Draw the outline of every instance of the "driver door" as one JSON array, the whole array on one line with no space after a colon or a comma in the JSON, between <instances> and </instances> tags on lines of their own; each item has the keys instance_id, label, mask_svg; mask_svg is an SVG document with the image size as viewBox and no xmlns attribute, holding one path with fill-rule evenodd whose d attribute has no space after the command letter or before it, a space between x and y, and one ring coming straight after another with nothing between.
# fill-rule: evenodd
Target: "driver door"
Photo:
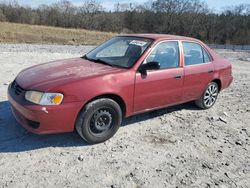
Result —
<instances>
[{"instance_id":1,"label":"driver door","mask_svg":"<svg viewBox=\"0 0 250 188\"><path fill-rule=\"evenodd\" d=\"M183 67L180 66L180 52L179 45L178 41L165 41L159 43L153 50L143 63L143 64L154 61L158 62L160 65L160 69L156 70L148 70L146 74L136 73L135 89L134 102L134 112L137 113L153 109L164 107L175 104L180 103L182 99L183 78L184 72Z\"/></svg>"}]
</instances>

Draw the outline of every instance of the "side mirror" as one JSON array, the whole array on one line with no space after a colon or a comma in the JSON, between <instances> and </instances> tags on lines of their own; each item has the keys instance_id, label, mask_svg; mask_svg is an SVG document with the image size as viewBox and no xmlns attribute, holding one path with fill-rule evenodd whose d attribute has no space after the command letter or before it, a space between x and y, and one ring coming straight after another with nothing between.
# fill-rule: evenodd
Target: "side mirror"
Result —
<instances>
[{"instance_id":1,"label":"side mirror","mask_svg":"<svg viewBox=\"0 0 250 188\"><path fill-rule=\"evenodd\" d=\"M147 70L156 70L160 69L160 65L159 62L151 61L153 62L149 62L145 64L142 64L139 69L139 72L142 74L146 74Z\"/></svg>"}]
</instances>

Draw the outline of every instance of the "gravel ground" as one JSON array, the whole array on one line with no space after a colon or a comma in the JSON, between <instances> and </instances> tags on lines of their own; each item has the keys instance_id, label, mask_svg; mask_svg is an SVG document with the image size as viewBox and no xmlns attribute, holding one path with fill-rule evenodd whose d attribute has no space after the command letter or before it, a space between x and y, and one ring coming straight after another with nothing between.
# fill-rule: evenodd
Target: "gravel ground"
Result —
<instances>
[{"instance_id":1,"label":"gravel ground","mask_svg":"<svg viewBox=\"0 0 250 188\"><path fill-rule=\"evenodd\" d=\"M76 133L40 136L29 133L16 123L11 113L6 94L7 86L21 69L32 65L57 59L78 57L93 47L81 46L24 45L10 45L0 44L0 178L0 187L245 187L250 187L250 94L250 52L217 51L232 61L234 81L230 88L223 91L220 95L217 102L213 108L208 110L199 110L191 103L181 105L129 118L111 140L97 145L86 145Z\"/></svg>"}]
</instances>

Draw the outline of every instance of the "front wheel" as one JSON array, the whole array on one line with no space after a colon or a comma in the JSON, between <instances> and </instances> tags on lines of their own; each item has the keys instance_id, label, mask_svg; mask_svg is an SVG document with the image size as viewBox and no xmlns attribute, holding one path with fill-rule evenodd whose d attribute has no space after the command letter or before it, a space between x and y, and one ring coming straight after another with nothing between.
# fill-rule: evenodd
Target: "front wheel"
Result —
<instances>
[{"instance_id":1,"label":"front wheel","mask_svg":"<svg viewBox=\"0 0 250 188\"><path fill-rule=\"evenodd\" d=\"M203 109L208 109L212 107L215 103L216 102L219 91L219 88L217 83L213 82L212 82L208 84L208 86L200 98L197 100L195 102L197 106Z\"/></svg>"},{"instance_id":2,"label":"front wheel","mask_svg":"<svg viewBox=\"0 0 250 188\"><path fill-rule=\"evenodd\" d=\"M98 99L87 104L82 110L77 118L75 127L79 135L90 144L94 144L106 141L110 138L116 133L120 126L122 121L122 112L120 106L113 100L106 98L102 98L104 99Z\"/></svg>"}]
</instances>

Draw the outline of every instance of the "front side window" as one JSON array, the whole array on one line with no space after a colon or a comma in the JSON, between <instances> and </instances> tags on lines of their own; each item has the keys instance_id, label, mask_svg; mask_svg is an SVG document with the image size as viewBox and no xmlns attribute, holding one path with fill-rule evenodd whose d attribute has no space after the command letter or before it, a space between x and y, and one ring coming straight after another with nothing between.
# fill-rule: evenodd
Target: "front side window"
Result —
<instances>
[{"instance_id":1,"label":"front side window","mask_svg":"<svg viewBox=\"0 0 250 188\"><path fill-rule=\"evenodd\" d=\"M167 42L162 42L155 47L144 63L153 62L158 62L160 65L160 69L173 68L178 67L179 65L179 45L177 41L169 41Z\"/></svg>"},{"instance_id":2,"label":"front side window","mask_svg":"<svg viewBox=\"0 0 250 188\"><path fill-rule=\"evenodd\" d=\"M138 37L126 37L120 36L122 37L115 37L104 43L93 50L83 57L84 58L95 62L100 63L106 64L112 66L116 66L125 68L129 68L133 66L152 42L152 40L150 39Z\"/></svg>"},{"instance_id":3,"label":"front side window","mask_svg":"<svg viewBox=\"0 0 250 188\"><path fill-rule=\"evenodd\" d=\"M184 58L185 64L186 66L200 64L207 63L211 61L208 54L207 53L199 44L191 42L182 42L183 46L184 54Z\"/></svg>"}]
</instances>

